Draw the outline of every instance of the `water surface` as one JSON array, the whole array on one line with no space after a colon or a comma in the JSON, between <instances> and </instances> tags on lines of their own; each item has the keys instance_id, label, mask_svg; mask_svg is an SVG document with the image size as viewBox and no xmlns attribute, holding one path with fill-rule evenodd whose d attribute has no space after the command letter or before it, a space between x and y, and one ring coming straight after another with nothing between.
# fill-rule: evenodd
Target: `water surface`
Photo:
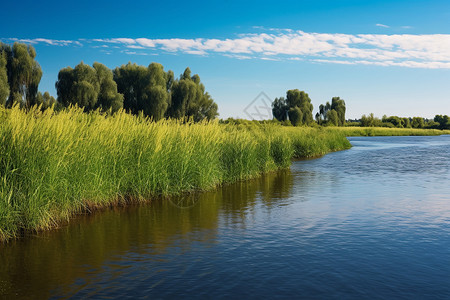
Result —
<instances>
[{"instance_id":1,"label":"water surface","mask_svg":"<svg viewBox=\"0 0 450 300\"><path fill-rule=\"evenodd\" d=\"M350 150L333 153L318 159L294 162L290 170L271 173L258 179L225 186L216 191L169 200L154 201L149 205L122 208L78 218L68 226L0 246L0 297L21 299L66 298L173 298L178 297L203 298L255 298L280 297L284 298L371 299L393 298L398 299L450 299L450 136L436 137L366 137L350 138L354 147Z\"/></svg>"}]
</instances>

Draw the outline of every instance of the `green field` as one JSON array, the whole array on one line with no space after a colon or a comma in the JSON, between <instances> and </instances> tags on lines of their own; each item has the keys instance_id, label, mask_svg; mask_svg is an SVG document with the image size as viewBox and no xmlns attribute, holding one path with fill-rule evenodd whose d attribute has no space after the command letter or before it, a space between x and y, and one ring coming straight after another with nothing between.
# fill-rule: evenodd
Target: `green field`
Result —
<instances>
[{"instance_id":1,"label":"green field","mask_svg":"<svg viewBox=\"0 0 450 300\"><path fill-rule=\"evenodd\" d=\"M159 196L168 196L192 191L213 189L219 185L255 177L262 173L290 166L292 158L320 156L329 152L345 149L351 146L344 133L334 129L301 127L285 127L273 124L233 125L220 124L216 121L197 123L167 120L157 122L120 112L108 117L97 112L86 114L80 109L74 108L57 113L49 109L44 112L33 108L28 113L16 107L9 109L0 108L0 241L20 236L23 232L49 229L69 220L73 215L93 209L125 204L129 202L143 202Z\"/></svg>"},{"instance_id":2,"label":"green field","mask_svg":"<svg viewBox=\"0 0 450 300\"><path fill-rule=\"evenodd\" d=\"M409 128L397 128L375 127L327 127L331 130L342 133L346 136L432 136L437 135L450 134L450 130L427 129Z\"/></svg>"}]
</instances>

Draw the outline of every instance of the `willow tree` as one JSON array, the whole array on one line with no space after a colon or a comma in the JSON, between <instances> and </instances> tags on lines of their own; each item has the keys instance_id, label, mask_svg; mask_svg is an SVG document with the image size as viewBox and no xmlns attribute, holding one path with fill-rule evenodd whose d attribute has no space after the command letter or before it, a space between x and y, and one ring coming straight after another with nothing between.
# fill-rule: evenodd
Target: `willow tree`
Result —
<instances>
[{"instance_id":1,"label":"willow tree","mask_svg":"<svg viewBox=\"0 0 450 300\"><path fill-rule=\"evenodd\" d=\"M321 125L326 124L324 125L345 126L345 114L346 110L345 101L339 97L333 97L331 104L327 101L325 105L321 104L319 107L319 111L317 115L316 113L316 117L317 123Z\"/></svg>"},{"instance_id":2,"label":"willow tree","mask_svg":"<svg viewBox=\"0 0 450 300\"><path fill-rule=\"evenodd\" d=\"M55 85L57 90L58 100L60 102L65 106L72 105L77 105L85 108L86 111L94 109L98 99L100 87L95 69L81 62L73 69L70 67L65 68L60 71L58 75L58 80Z\"/></svg>"},{"instance_id":3,"label":"willow tree","mask_svg":"<svg viewBox=\"0 0 450 300\"><path fill-rule=\"evenodd\" d=\"M303 113L299 107L297 106L293 107L291 107L288 112L289 119L292 125L295 126L299 126L303 124Z\"/></svg>"},{"instance_id":4,"label":"willow tree","mask_svg":"<svg viewBox=\"0 0 450 300\"><path fill-rule=\"evenodd\" d=\"M19 103L28 107L35 104L38 91L38 86L42 76L42 71L40 66L36 60L36 52L34 47L24 44L15 42L12 46L6 44L0 43L0 51L6 60L6 65L9 88L9 96L6 105L11 106L15 103Z\"/></svg>"},{"instance_id":5,"label":"willow tree","mask_svg":"<svg viewBox=\"0 0 450 300\"><path fill-rule=\"evenodd\" d=\"M300 123L307 125L313 123L313 116L312 114L313 106L310 99L308 94L303 91L297 89L292 90L288 90L286 94L286 103L289 109L298 107L302 113L302 118Z\"/></svg>"},{"instance_id":6,"label":"willow tree","mask_svg":"<svg viewBox=\"0 0 450 300\"><path fill-rule=\"evenodd\" d=\"M96 72L98 81L100 86L96 107L97 107L104 111L112 110L113 112L117 111L123 107L123 100L124 98L122 94L118 93L117 89L117 85L113 78L113 72L103 64L96 62L93 65Z\"/></svg>"},{"instance_id":7,"label":"willow tree","mask_svg":"<svg viewBox=\"0 0 450 300\"><path fill-rule=\"evenodd\" d=\"M275 98L275 99L272 103L272 113L274 117L275 118L280 121L285 121L287 118L287 113L289 109L289 108L284 97L279 97L281 98Z\"/></svg>"},{"instance_id":8,"label":"willow tree","mask_svg":"<svg viewBox=\"0 0 450 300\"><path fill-rule=\"evenodd\" d=\"M167 113L167 117L177 118L192 117L194 121L199 121L205 119L213 119L218 115L217 111L218 109L217 105L209 94L205 91L205 87L201 82L199 75L196 74L192 76L190 68L186 68L184 72L179 79L174 81L171 90L171 104Z\"/></svg>"},{"instance_id":9,"label":"willow tree","mask_svg":"<svg viewBox=\"0 0 450 300\"><path fill-rule=\"evenodd\" d=\"M82 107L87 111L100 108L104 111L111 110L116 111L122 107L123 103L123 96L117 92L117 86L113 79L112 72L105 66L99 63L94 63L94 68L81 62L73 70L70 66L59 71L58 80L55 85L57 90L58 97L58 101L65 106L76 105Z\"/></svg>"},{"instance_id":10,"label":"willow tree","mask_svg":"<svg viewBox=\"0 0 450 300\"><path fill-rule=\"evenodd\" d=\"M434 118L434 122L435 122L439 123L438 128L441 129L450 129L450 117L447 115L436 115Z\"/></svg>"},{"instance_id":11,"label":"willow tree","mask_svg":"<svg viewBox=\"0 0 450 300\"><path fill-rule=\"evenodd\" d=\"M49 92L44 92L44 94L43 94L40 92L38 92L36 99L36 105L40 105L42 110L44 110L48 108L53 106L57 106L58 104L55 98L48 93Z\"/></svg>"},{"instance_id":12,"label":"willow tree","mask_svg":"<svg viewBox=\"0 0 450 300\"><path fill-rule=\"evenodd\" d=\"M338 126L340 125L340 121L339 116L336 110L332 109L327 114L328 124L334 126Z\"/></svg>"},{"instance_id":13,"label":"willow tree","mask_svg":"<svg viewBox=\"0 0 450 300\"><path fill-rule=\"evenodd\" d=\"M10 92L9 88L7 72L6 65L6 55L4 55L0 51L0 105L5 105L5 104Z\"/></svg>"},{"instance_id":14,"label":"willow tree","mask_svg":"<svg viewBox=\"0 0 450 300\"><path fill-rule=\"evenodd\" d=\"M129 63L114 70L114 79L117 83L118 91L124 95L124 108L134 114L141 112L146 116L151 116L154 120L158 120L164 117L168 107L170 94L168 88L170 88L173 81L173 72L165 72L162 65L157 63L152 63L147 67Z\"/></svg>"},{"instance_id":15,"label":"willow tree","mask_svg":"<svg viewBox=\"0 0 450 300\"><path fill-rule=\"evenodd\" d=\"M424 128L425 124L424 119L421 117L413 117L411 123L412 128Z\"/></svg>"},{"instance_id":16,"label":"willow tree","mask_svg":"<svg viewBox=\"0 0 450 300\"><path fill-rule=\"evenodd\" d=\"M332 110L336 111L338 120L338 124L335 125L344 126L345 124L345 118L346 108L345 101L339 97L333 97L332 100L331 106L331 110Z\"/></svg>"},{"instance_id":17,"label":"willow tree","mask_svg":"<svg viewBox=\"0 0 450 300\"><path fill-rule=\"evenodd\" d=\"M113 78L117 85L118 92L123 94L124 98L122 107L133 114L138 114L138 112L143 110L144 107L143 98L144 89L147 84L146 79L148 71L146 67L135 64L128 63L127 65L123 65L120 67L116 67L113 72L114 76Z\"/></svg>"},{"instance_id":18,"label":"willow tree","mask_svg":"<svg viewBox=\"0 0 450 300\"><path fill-rule=\"evenodd\" d=\"M169 93L167 89L167 76L164 70L162 65L157 63L152 63L148 66L147 77L147 83L144 90L143 96L144 110L143 108L144 114L152 117L156 120L163 118L167 110L168 106L169 97Z\"/></svg>"}]
</instances>

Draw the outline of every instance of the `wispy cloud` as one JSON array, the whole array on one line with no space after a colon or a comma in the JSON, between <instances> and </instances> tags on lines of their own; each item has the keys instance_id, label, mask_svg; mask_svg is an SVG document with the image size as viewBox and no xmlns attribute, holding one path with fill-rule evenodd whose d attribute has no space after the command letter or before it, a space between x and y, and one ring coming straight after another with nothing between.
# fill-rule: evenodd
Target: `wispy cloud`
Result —
<instances>
[{"instance_id":1,"label":"wispy cloud","mask_svg":"<svg viewBox=\"0 0 450 300\"><path fill-rule=\"evenodd\" d=\"M137 45L128 45L125 47L132 49L145 49L145 47Z\"/></svg>"},{"instance_id":2,"label":"wispy cloud","mask_svg":"<svg viewBox=\"0 0 450 300\"><path fill-rule=\"evenodd\" d=\"M59 40L42 38L28 39L9 38L11 39L6 39L4 40L9 40L13 42L17 42L31 44L37 44L41 43L53 46L67 46L71 45L82 46L81 42L78 40L74 41L70 40Z\"/></svg>"},{"instance_id":3,"label":"wispy cloud","mask_svg":"<svg viewBox=\"0 0 450 300\"><path fill-rule=\"evenodd\" d=\"M375 25L375 26L385 28L390 28L390 26L383 24L378 23L376 24Z\"/></svg>"},{"instance_id":4,"label":"wispy cloud","mask_svg":"<svg viewBox=\"0 0 450 300\"><path fill-rule=\"evenodd\" d=\"M444 34L415 35L411 34L397 34L393 35L375 34L310 33L301 31L281 30L276 31L265 28L266 32L244 34L225 39L206 38L184 39L179 38L163 39L138 38L80 39L75 41L40 39L25 40L13 39L8 40L27 42L34 44L41 44L61 46L85 45L89 47L105 48L110 45L109 50L134 55L180 54L210 56L219 55L237 59L284 60L295 61L305 61L334 64L391 66L415 68L450 68L450 35Z\"/></svg>"}]
</instances>

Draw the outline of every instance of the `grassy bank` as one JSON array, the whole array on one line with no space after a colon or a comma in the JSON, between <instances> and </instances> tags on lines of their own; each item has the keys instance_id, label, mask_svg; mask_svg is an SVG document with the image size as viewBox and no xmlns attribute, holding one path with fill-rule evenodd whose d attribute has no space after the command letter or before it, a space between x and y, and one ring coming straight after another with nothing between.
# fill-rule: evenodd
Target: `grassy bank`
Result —
<instances>
[{"instance_id":1,"label":"grassy bank","mask_svg":"<svg viewBox=\"0 0 450 300\"><path fill-rule=\"evenodd\" d=\"M333 131L342 133L346 136L430 136L437 135L450 134L450 130L425 129L407 128L397 128L375 127L329 127L329 129Z\"/></svg>"},{"instance_id":2,"label":"grassy bank","mask_svg":"<svg viewBox=\"0 0 450 300\"><path fill-rule=\"evenodd\" d=\"M221 184L254 177L263 172L289 167L292 157L311 157L351 147L343 133L328 129L296 128L273 125L244 126L236 125L224 125L217 122L193 123L184 124L178 121L162 121L155 123L146 119L120 113L107 117L98 113L85 114L79 109L73 109L55 114L50 109L43 113L36 109L27 113L17 108L6 110L0 107L0 241L19 236L24 231L49 229L79 213L89 209L121 204L131 201L147 201L153 197L163 195L167 196L195 190L211 189Z\"/></svg>"}]
</instances>

